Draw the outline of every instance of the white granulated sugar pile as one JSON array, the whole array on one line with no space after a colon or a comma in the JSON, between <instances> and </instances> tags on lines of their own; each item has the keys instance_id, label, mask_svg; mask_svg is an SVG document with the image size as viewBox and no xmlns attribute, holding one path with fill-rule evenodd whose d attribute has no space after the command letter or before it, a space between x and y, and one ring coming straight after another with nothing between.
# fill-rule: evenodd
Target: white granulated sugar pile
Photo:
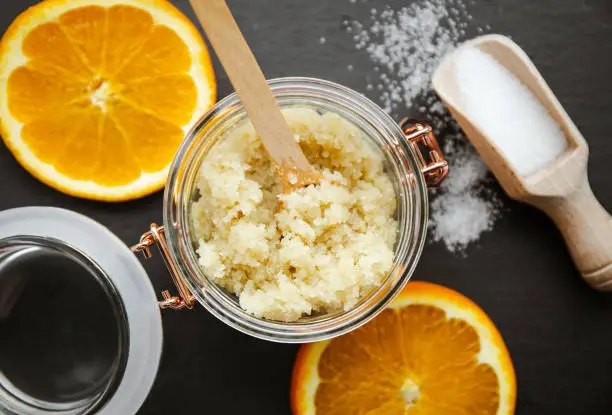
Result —
<instances>
[{"instance_id":1,"label":"white granulated sugar pile","mask_svg":"<svg viewBox=\"0 0 612 415\"><path fill-rule=\"evenodd\" d=\"M478 240L483 232L491 230L493 225L499 214L500 202L496 195L485 186L491 181L487 167L472 147L464 144L466 139L462 134L458 134L446 139L444 151L448 154L454 154L450 160L450 174L437 191L437 195L431 204L430 227L433 240L443 242L450 251L462 251L469 244Z\"/></svg>"},{"instance_id":2,"label":"white granulated sugar pile","mask_svg":"<svg viewBox=\"0 0 612 415\"><path fill-rule=\"evenodd\" d=\"M490 55L475 47L467 47L459 50L453 58L457 82L468 115L496 145L517 173L524 176L539 171L561 155L567 149L567 140L559 126L546 109L524 84Z\"/></svg>"},{"instance_id":3,"label":"white granulated sugar pile","mask_svg":"<svg viewBox=\"0 0 612 415\"><path fill-rule=\"evenodd\" d=\"M365 22L344 20L344 25L347 32L351 35L357 49L365 51L374 66L367 76L367 91L377 91L377 101L385 111L395 116L404 116L408 112L419 112L424 119L432 124L450 162L450 174L442 186L435 191L431 206L430 229L434 241L442 242L452 252L463 251L467 245L478 240L483 231L490 230L498 217L501 204L495 192L490 189L491 178L485 165L456 124L442 103L431 90L431 77L443 57L454 49L466 37L466 31L481 33L489 30L490 26L478 27L471 24L472 18L463 0L417 0L408 6L398 9L387 7L381 10L373 9L369 11L370 19Z\"/></svg>"}]
</instances>

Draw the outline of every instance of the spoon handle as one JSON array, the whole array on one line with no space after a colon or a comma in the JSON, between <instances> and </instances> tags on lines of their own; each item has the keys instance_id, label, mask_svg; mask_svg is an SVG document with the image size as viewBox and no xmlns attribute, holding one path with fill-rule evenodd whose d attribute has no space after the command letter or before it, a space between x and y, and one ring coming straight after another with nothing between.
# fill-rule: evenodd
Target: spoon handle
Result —
<instances>
[{"instance_id":1,"label":"spoon handle","mask_svg":"<svg viewBox=\"0 0 612 415\"><path fill-rule=\"evenodd\" d=\"M612 217L601 205L593 193L585 175L578 188L573 193L561 198L544 199L536 204L551 217L563 235L572 257L583 278L594 288L601 291L612 291Z\"/></svg>"},{"instance_id":2,"label":"spoon handle","mask_svg":"<svg viewBox=\"0 0 612 415\"><path fill-rule=\"evenodd\" d=\"M243 104L249 117L269 154L276 164L282 168L296 168L303 171L312 171L311 166L301 150L288 126L256 60L224 0L189 0L213 47Z\"/></svg>"}]
</instances>

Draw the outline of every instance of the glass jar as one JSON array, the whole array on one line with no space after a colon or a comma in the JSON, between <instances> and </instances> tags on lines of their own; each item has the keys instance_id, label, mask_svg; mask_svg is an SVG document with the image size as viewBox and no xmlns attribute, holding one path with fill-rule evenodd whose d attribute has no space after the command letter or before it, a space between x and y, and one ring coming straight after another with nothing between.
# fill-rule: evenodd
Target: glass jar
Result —
<instances>
[{"instance_id":1,"label":"glass jar","mask_svg":"<svg viewBox=\"0 0 612 415\"><path fill-rule=\"evenodd\" d=\"M196 196L195 185L201 163L227 131L246 119L246 113L235 93L221 100L196 124L183 141L170 168L164 199L164 226L152 225L135 246L129 248L103 226L77 213L55 208L26 207L0 212L0 352L4 346L4 358L0 358L0 413L23 414L134 414L146 397L155 378L162 347L162 332L160 308L193 309L198 303L225 323L247 334L271 341L293 343L323 340L351 331L373 318L398 294L411 277L424 245L428 216L427 186L439 185L449 170L430 127L424 122L405 121L398 125L380 108L361 94L331 82L307 78L283 78L270 81L270 86L281 107L300 106L339 114L362 130L364 135L383 156L385 169L394 186L397 202L396 217L399 227L392 268L378 289L363 298L350 310L305 318L289 323L256 318L241 308L236 297L227 293L210 280L199 265L190 228L191 206ZM77 356L67 368L58 363L45 377L56 389L40 388L41 375L30 373L35 366L26 364L25 349L1 339L12 338L13 331L25 326L32 329L32 336L49 336L48 344L60 348L69 340L70 356ZM158 247L177 290L176 296L165 290L158 302L145 270L133 252L151 255L154 244ZM36 321L35 316L24 311L19 302L24 297L49 300L48 327L33 327L26 321ZM43 279L57 275L78 275L79 284L67 278L62 292L50 298ZM73 335L74 319L85 329L103 330L86 336L107 339L86 344ZM45 348L38 358L42 367L49 361L62 362L48 355L50 348ZM57 272L48 264L56 263Z\"/></svg>"},{"instance_id":2,"label":"glass jar","mask_svg":"<svg viewBox=\"0 0 612 415\"><path fill-rule=\"evenodd\" d=\"M337 113L361 129L374 147L384 155L385 171L392 180L397 198L397 218L399 225L399 235L392 268L379 288L362 299L350 310L314 317L308 317L292 323L272 321L254 317L241 308L235 296L229 295L209 279L198 263L190 228L191 206L197 193L195 189L200 165L224 134L248 117L236 94L223 99L195 126L182 143L171 167L164 200L164 236L162 250L180 294L175 298L165 292L162 307L191 308L196 301L221 320L233 327L255 337L278 342L299 343L323 340L345 333L358 327L377 315L405 285L417 264L424 243L428 218L427 185L436 185L445 177L447 166L428 126L418 123L402 128L374 103L359 93L334 83L310 78L284 78L270 81L270 86L281 108L296 106L306 107L322 112ZM143 238L140 248L148 248L160 233L154 229ZM425 161L418 144L429 147L428 154L433 160Z\"/></svg>"}]
</instances>

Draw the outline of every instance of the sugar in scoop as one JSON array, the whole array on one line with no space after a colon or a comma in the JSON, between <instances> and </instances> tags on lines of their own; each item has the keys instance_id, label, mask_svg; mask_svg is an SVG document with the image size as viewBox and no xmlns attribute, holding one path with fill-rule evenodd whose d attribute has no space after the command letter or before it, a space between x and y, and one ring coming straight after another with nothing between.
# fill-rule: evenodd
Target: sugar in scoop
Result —
<instances>
[{"instance_id":1,"label":"sugar in scoop","mask_svg":"<svg viewBox=\"0 0 612 415\"><path fill-rule=\"evenodd\" d=\"M468 46L460 49L454 59L456 82L460 92L466 114L488 136L518 175L526 176L540 170L548 165L563 153L567 147L567 139L558 124L540 102L521 81L489 54L474 46Z\"/></svg>"},{"instance_id":2,"label":"sugar in scoop","mask_svg":"<svg viewBox=\"0 0 612 415\"><path fill-rule=\"evenodd\" d=\"M507 37L496 35L486 35L469 41L444 58L433 77L433 88L442 99L508 195L516 200L531 204L551 217L563 236L577 268L588 283L598 290L612 291L612 218L596 199L590 187L587 174L588 144L525 52Z\"/></svg>"}]
</instances>

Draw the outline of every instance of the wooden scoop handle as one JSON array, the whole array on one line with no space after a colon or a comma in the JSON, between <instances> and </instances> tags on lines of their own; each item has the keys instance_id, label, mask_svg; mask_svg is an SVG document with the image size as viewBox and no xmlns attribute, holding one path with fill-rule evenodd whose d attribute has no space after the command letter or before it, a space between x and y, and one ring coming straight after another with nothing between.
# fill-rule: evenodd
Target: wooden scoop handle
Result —
<instances>
[{"instance_id":1,"label":"wooden scoop handle","mask_svg":"<svg viewBox=\"0 0 612 415\"><path fill-rule=\"evenodd\" d=\"M189 0L217 55L230 79L267 151L273 160L279 167L287 169L294 168L300 171L311 172L312 168L308 161L302 152L286 122L274 97L256 60L224 0Z\"/></svg>"},{"instance_id":2,"label":"wooden scoop handle","mask_svg":"<svg viewBox=\"0 0 612 415\"><path fill-rule=\"evenodd\" d=\"M572 257L583 278L594 288L601 291L612 291L612 217L601 205L593 193L585 175L579 186L573 193L561 198L542 199L534 204L548 214L553 220L563 235Z\"/></svg>"}]
</instances>

